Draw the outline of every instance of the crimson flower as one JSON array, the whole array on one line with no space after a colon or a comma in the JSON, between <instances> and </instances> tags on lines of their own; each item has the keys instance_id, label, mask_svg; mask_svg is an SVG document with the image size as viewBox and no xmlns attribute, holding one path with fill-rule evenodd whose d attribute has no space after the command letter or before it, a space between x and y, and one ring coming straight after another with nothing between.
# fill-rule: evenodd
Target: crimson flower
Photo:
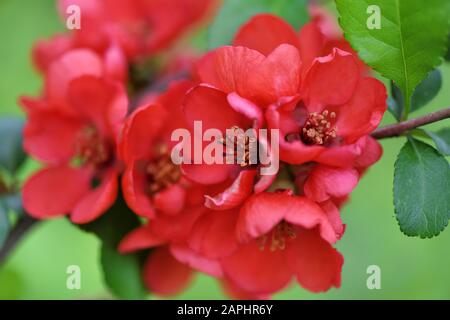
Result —
<instances>
[{"instance_id":1,"label":"crimson flower","mask_svg":"<svg viewBox=\"0 0 450 320\"><path fill-rule=\"evenodd\" d=\"M285 287L294 276L303 287L314 292L327 291L331 286L339 287L343 258L332 246L345 232L336 207L326 206L322 207L307 198L293 195L291 191L271 193L265 192L251 196L241 208L219 212L212 211L202 216L192 229L189 244L190 248L204 257L219 261L222 268L223 275L228 282L246 292L261 295L271 294Z\"/></svg>"},{"instance_id":2,"label":"crimson flower","mask_svg":"<svg viewBox=\"0 0 450 320\"><path fill-rule=\"evenodd\" d=\"M112 44L118 45L129 59L133 59L154 53L166 47L170 44L190 27L201 20L214 4L214 0L59 0L60 13L64 18L68 18L67 8L71 5L79 6L81 13L81 28L74 31L74 40L76 47L87 47L99 52L103 52Z\"/></svg>"},{"instance_id":3,"label":"crimson flower","mask_svg":"<svg viewBox=\"0 0 450 320\"><path fill-rule=\"evenodd\" d=\"M48 71L44 97L38 99L22 98L22 103L28 116L24 134L24 147L28 153L45 163L45 167L28 179L23 188L23 198L24 206L29 214L40 219L69 214L74 223L86 223L95 219L107 210L115 201L118 191L118 170L116 153L117 141L128 107L127 96L123 85L109 77L103 61L95 54L88 50L75 50L67 53L54 63Z\"/></svg>"}]
</instances>

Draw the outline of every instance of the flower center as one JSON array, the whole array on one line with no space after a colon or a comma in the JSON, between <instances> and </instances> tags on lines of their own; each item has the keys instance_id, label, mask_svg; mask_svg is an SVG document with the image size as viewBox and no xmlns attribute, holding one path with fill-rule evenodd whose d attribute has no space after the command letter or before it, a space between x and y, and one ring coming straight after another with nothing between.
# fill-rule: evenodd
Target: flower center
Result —
<instances>
[{"instance_id":1,"label":"flower center","mask_svg":"<svg viewBox=\"0 0 450 320\"><path fill-rule=\"evenodd\" d=\"M336 137L337 127L332 124L335 122L336 114L333 112L329 112L328 110L324 110L321 114L314 112L309 114L304 126L303 127L301 133L301 139L305 144L310 145L323 145L328 142L332 139Z\"/></svg>"},{"instance_id":2,"label":"flower center","mask_svg":"<svg viewBox=\"0 0 450 320\"><path fill-rule=\"evenodd\" d=\"M157 157L147 165L146 170L149 182L148 187L148 191L150 195L152 195L178 182L181 176L181 171L178 165L175 165L172 161L166 145L158 145L156 148Z\"/></svg>"},{"instance_id":3,"label":"flower center","mask_svg":"<svg viewBox=\"0 0 450 320\"><path fill-rule=\"evenodd\" d=\"M262 236L258 238L259 244L259 250L264 251L267 244L271 252L278 250L284 250L286 246L286 239L296 239L296 233L293 226L289 222L282 221L268 234Z\"/></svg>"},{"instance_id":4,"label":"flower center","mask_svg":"<svg viewBox=\"0 0 450 320\"><path fill-rule=\"evenodd\" d=\"M76 145L76 152L77 156L82 162L84 164L88 163L98 167L103 165L110 161L112 157L112 153L111 146L98 132L95 128L91 127L87 127L81 131L77 140Z\"/></svg>"},{"instance_id":5,"label":"flower center","mask_svg":"<svg viewBox=\"0 0 450 320\"><path fill-rule=\"evenodd\" d=\"M224 156L229 157L233 157L235 163L239 164L242 167L246 167L250 166L256 162L258 149L256 137L246 134L243 130L236 126L234 126L227 130L225 139L221 139L219 142L223 144L226 148ZM256 156L251 158L252 153Z\"/></svg>"}]
</instances>

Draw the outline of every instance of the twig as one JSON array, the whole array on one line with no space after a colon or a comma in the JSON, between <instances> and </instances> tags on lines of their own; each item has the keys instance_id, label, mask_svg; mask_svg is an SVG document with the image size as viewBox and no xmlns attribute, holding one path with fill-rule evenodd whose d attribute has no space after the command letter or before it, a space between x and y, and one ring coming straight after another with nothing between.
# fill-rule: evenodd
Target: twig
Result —
<instances>
[{"instance_id":1,"label":"twig","mask_svg":"<svg viewBox=\"0 0 450 320\"><path fill-rule=\"evenodd\" d=\"M448 108L413 119L390 125L380 128L376 130L372 133L372 137L373 137L379 140L382 139L400 136L401 135L411 130L422 126L428 124L432 123L449 118L450 118L450 106Z\"/></svg>"},{"instance_id":2,"label":"twig","mask_svg":"<svg viewBox=\"0 0 450 320\"><path fill-rule=\"evenodd\" d=\"M18 222L9 234L3 246L0 251L0 265L5 261L9 254L16 246L20 240L25 234L29 230L35 225L37 221L28 215L24 215Z\"/></svg>"}]
</instances>

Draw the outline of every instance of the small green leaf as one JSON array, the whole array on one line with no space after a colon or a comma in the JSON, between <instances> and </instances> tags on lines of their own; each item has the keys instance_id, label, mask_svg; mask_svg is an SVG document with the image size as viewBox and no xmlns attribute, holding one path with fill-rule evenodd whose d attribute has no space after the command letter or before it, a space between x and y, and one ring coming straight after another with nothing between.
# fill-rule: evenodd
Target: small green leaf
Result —
<instances>
[{"instance_id":1,"label":"small green leaf","mask_svg":"<svg viewBox=\"0 0 450 320\"><path fill-rule=\"evenodd\" d=\"M421 108L426 105L430 102L436 97L440 90L442 86L442 77L441 72L437 69L435 69L417 86L411 99L411 107L410 112L413 112ZM392 97L396 103L396 107L394 115L399 120L401 119L401 115L405 107L404 104L404 99L400 89L393 83L391 83ZM391 112L395 110L390 110Z\"/></svg>"},{"instance_id":2,"label":"small green leaf","mask_svg":"<svg viewBox=\"0 0 450 320\"><path fill-rule=\"evenodd\" d=\"M288 22L297 30L309 20L307 9L307 0L225 0L209 31L209 47L212 49L224 45L228 45L232 43L233 38L241 25L248 21L252 17L261 13L270 13L279 16Z\"/></svg>"},{"instance_id":3,"label":"small green leaf","mask_svg":"<svg viewBox=\"0 0 450 320\"><path fill-rule=\"evenodd\" d=\"M143 281L141 277L140 261L138 255L122 255L118 253L116 248L103 243L101 249L101 263L103 270L105 282L115 295L123 299L140 299L144 298L146 294L143 285Z\"/></svg>"},{"instance_id":4,"label":"small green leaf","mask_svg":"<svg viewBox=\"0 0 450 320\"><path fill-rule=\"evenodd\" d=\"M340 15L340 24L344 30L345 36L359 54L360 58L375 70L396 83L401 90L405 99L404 117L407 118L410 110L411 98L415 88L428 74L442 62L442 58L446 51L447 36L449 28L449 19L448 0L336 0L337 8ZM380 20L379 28L369 22L379 14ZM369 11L370 8L379 8L379 12L375 11Z\"/></svg>"},{"instance_id":5,"label":"small green leaf","mask_svg":"<svg viewBox=\"0 0 450 320\"><path fill-rule=\"evenodd\" d=\"M393 95L390 98L389 96L387 101L388 107L388 109L395 118L396 118L399 122L401 118L402 108L397 102Z\"/></svg>"},{"instance_id":6,"label":"small green leaf","mask_svg":"<svg viewBox=\"0 0 450 320\"><path fill-rule=\"evenodd\" d=\"M426 130L423 131L431 138L432 138L435 143L438 150L445 156L450 156L450 128L444 128L446 129L442 129L437 132L433 132Z\"/></svg>"},{"instance_id":7,"label":"small green leaf","mask_svg":"<svg viewBox=\"0 0 450 320\"><path fill-rule=\"evenodd\" d=\"M8 211L5 207L1 201L0 202L0 248L3 246L9 232L10 228L10 224L8 216Z\"/></svg>"},{"instance_id":8,"label":"small green leaf","mask_svg":"<svg viewBox=\"0 0 450 320\"><path fill-rule=\"evenodd\" d=\"M413 138L408 138L408 140L401 150L395 163L394 182L394 204L397 218L402 232L409 236L419 236L422 238L429 238L437 235L447 226L450 215L450 172L449 165L444 157L432 147L427 144Z\"/></svg>"},{"instance_id":9,"label":"small green leaf","mask_svg":"<svg viewBox=\"0 0 450 320\"><path fill-rule=\"evenodd\" d=\"M26 156L23 150L22 143L23 139L22 134L24 123L22 119L10 117L5 118L0 118L0 135L1 139L0 148L0 166L7 170L9 173L14 174L24 161Z\"/></svg>"}]
</instances>

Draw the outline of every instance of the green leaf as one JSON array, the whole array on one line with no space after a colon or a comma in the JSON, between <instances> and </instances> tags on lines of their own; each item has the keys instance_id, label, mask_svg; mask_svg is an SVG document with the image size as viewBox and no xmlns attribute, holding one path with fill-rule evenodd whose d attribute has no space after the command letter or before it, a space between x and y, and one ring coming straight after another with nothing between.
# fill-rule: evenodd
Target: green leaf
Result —
<instances>
[{"instance_id":1,"label":"green leaf","mask_svg":"<svg viewBox=\"0 0 450 320\"><path fill-rule=\"evenodd\" d=\"M141 299L145 298L145 292L141 275L141 256L137 254L120 255L117 251L117 246L126 234L140 225L139 219L127 206L122 197L119 197L114 205L108 212L98 219L91 223L83 225L79 225L80 228L88 232L94 233L102 242L101 253L101 259L105 282L116 296L125 299Z\"/></svg>"},{"instance_id":2,"label":"green leaf","mask_svg":"<svg viewBox=\"0 0 450 320\"><path fill-rule=\"evenodd\" d=\"M8 209L19 215L23 214L22 197L20 192L16 193L11 193L5 194L0 196L0 201L3 202L4 206Z\"/></svg>"},{"instance_id":3,"label":"green leaf","mask_svg":"<svg viewBox=\"0 0 450 320\"><path fill-rule=\"evenodd\" d=\"M450 128L444 128L446 129L442 129L437 132L432 132L427 130L423 130L430 138L432 138L435 143L438 150L445 156L450 156Z\"/></svg>"},{"instance_id":4,"label":"green leaf","mask_svg":"<svg viewBox=\"0 0 450 320\"><path fill-rule=\"evenodd\" d=\"M395 164L394 181L394 203L396 215L402 232L409 236L419 236L422 238L429 238L437 235L447 226L450 215L450 172L449 165L444 157L432 147L427 144L413 138L409 138L399 154Z\"/></svg>"},{"instance_id":5,"label":"green leaf","mask_svg":"<svg viewBox=\"0 0 450 320\"><path fill-rule=\"evenodd\" d=\"M22 143L22 134L24 123L22 119L10 117L5 118L0 118L0 135L1 139L0 148L0 166L7 170L9 173L14 174L24 161L26 156L23 150Z\"/></svg>"},{"instance_id":6,"label":"green leaf","mask_svg":"<svg viewBox=\"0 0 450 320\"><path fill-rule=\"evenodd\" d=\"M8 211L5 207L1 201L0 202L0 248L3 246L9 232L10 228L10 224L8 216Z\"/></svg>"},{"instance_id":7,"label":"green leaf","mask_svg":"<svg viewBox=\"0 0 450 320\"><path fill-rule=\"evenodd\" d=\"M425 106L435 98L439 92L442 86L442 75L439 69L435 69L418 85L414 91L413 95L411 99L411 105L410 112L413 112ZM391 91L392 97L396 102L396 107L395 111L390 109L391 112L394 111L394 116L396 116L397 120L400 120L404 109L405 108L403 95L400 89L393 83L391 83Z\"/></svg>"},{"instance_id":8,"label":"green leaf","mask_svg":"<svg viewBox=\"0 0 450 320\"><path fill-rule=\"evenodd\" d=\"M410 109L410 100L416 86L426 77L428 73L439 65L446 50L447 36L449 28L448 9L448 0L336 0L337 8L340 15L340 23L347 39L356 50L363 61L387 78L394 81L401 90L406 100L404 114L406 119ZM379 7L381 16L380 28L369 28L369 23L376 14L372 12L368 13L368 7L374 5Z\"/></svg>"},{"instance_id":9,"label":"green leaf","mask_svg":"<svg viewBox=\"0 0 450 320\"><path fill-rule=\"evenodd\" d=\"M308 21L309 17L307 10L307 0L225 0L219 12L211 26L209 32L209 47L212 49L224 45L230 45L240 26L246 22L252 17L261 13L270 13L281 17L293 26L297 30Z\"/></svg>"},{"instance_id":10,"label":"green leaf","mask_svg":"<svg viewBox=\"0 0 450 320\"><path fill-rule=\"evenodd\" d=\"M116 248L104 243L103 242L101 249L101 263L103 270L105 282L114 294L123 299L142 299L146 295L141 276L140 261L138 255L122 255L118 253Z\"/></svg>"}]
</instances>

